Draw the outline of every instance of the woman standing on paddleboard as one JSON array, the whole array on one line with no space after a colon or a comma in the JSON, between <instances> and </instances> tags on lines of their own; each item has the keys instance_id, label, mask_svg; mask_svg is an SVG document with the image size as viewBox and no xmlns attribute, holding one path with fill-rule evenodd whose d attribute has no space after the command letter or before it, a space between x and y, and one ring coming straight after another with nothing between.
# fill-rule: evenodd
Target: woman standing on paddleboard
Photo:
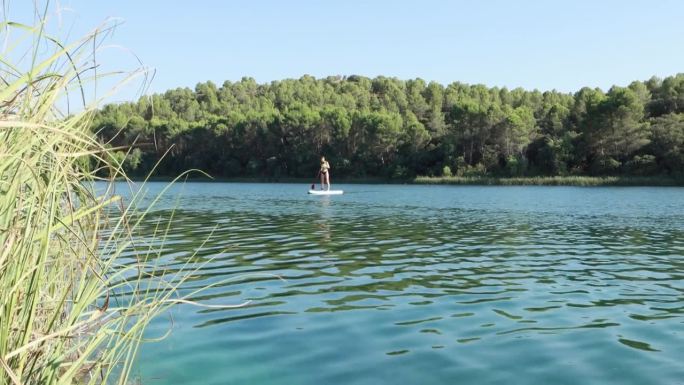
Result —
<instances>
[{"instance_id":1,"label":"woman standing on paddleboard","mask_svg":"<svg viewBox=\"0 0 684 385\"><path fill-rule=\"evenodd\" d=\"M324 156L322 156L321 159L320 171L321 185L321 189L324 189L325 184L327 186L326 190L330 190L330 180L329 176L330 172L329 173L330 168L331 168L329 164L326 160Z\"/></svg>"}]
</instances>

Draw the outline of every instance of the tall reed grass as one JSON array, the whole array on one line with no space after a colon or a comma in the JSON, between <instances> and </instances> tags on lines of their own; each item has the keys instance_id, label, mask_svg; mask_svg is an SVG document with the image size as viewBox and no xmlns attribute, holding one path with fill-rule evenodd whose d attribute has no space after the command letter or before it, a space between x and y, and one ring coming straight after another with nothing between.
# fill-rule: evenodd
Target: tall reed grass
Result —
<instances>
[{"instance_id":1,"label":"tall reed grass","mask_svg":"<svg viewBox=\"0 0 684 385\"><path fill-rule=\"evenodd\" d=\"M178 296L178 288L193 271L188 265L180 272L165 274L153 265L162 247L167 228L162 222L154 234L146 234L161 241L140 246L136 230L149 211L134 211L137 196L133 196L133 204L124 205L109 185L97 194L94 183L105 169L110 178L126 178L110 149L98 142L89 127L97 101L87 105L85 83L98 81L95 58L100 38L114 26L108 24L69 44L63 43L45 33L46 18L41 17L35 26L4 21L0 26L0 36L5 42L0 67L0 384L64 384L127 383L147 323L177 302L189 303L194 293ZM82 98L80 113L63 114L65 99ZM122 259L122 253L133 246L142 252ZM27 41L30 47L24 54L15 51Z\"/></svg>"},{"instance_id":2,"label":"tall reed grass","mask_svg":"<svg viewBox=\"0 0 684 385\"><path fill-rule=\"evenodd\" d=\"M505 177L501 178L495 177L469 177L463 176L441 177L431 177L419 176L414 179L412 183L419 184L437 184L460 185L517 185L562 186L579 186L583 187L596 186L684 186L684 179L669 177L633 177L627 176L623 177L613 176L594 177L590 176L561 176L539 177Z\"/></svg>"}]
</instances>

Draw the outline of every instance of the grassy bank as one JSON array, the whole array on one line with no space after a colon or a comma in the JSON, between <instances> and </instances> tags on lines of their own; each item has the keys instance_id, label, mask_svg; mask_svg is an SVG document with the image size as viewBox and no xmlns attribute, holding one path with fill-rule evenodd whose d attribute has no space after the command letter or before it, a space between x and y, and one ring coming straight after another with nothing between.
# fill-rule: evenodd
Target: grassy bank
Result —
<instances>
[{"instance_id":1,"label":"grassy bank","mask_svg":"<svg viewBox=\"0 0 684 385\"><path fill-rule=\"evenodd\" d=\"M654 177L602 177L580 176L556 176L552 177L519 177L509 178L487 177L418 177L412 182L416 184L435 184L458 185L526 185L549 186L684 186L684 178Z\"/></svg>"}]
</instances>

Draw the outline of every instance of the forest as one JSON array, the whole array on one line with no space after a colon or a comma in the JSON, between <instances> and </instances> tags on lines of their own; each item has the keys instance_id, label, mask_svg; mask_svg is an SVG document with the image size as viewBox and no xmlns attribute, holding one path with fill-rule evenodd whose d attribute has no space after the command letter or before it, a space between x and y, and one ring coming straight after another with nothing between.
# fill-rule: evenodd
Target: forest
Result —
<instances>
[{"instance_id":1,"label":"forest","mask_svg":"<svg viewBox=\"0 0 684 385\"><path fill-rule=\"evenodd\" d=\"M625 87L614 86L607 91L586 87L574 93L501 88L455 82L446 86L420 79L404 80L389 77L333 76L318 79L310 76L261 84L247 77L236 82L226 81L219 87L211 82L197 84L195 89L179 88L141 98L136 102L104 105L92 119L92 131L108 146L121 149L114 153L129 175L174 176L188 169L200 169L215 177L315 177L322 154L330 161L333 176L408 179L417 176L495 176L499 177L584 175L601 176L664 176L681 178L684 173L684 73L662 79L654 77L646 81L635 81Z\"/></svg>"}]
</instances>

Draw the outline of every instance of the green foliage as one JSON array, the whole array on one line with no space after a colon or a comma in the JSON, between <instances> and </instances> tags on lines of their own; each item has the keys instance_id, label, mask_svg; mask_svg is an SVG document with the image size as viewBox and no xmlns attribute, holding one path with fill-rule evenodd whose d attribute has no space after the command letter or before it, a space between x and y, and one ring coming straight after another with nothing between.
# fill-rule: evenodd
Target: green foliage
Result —
<instances>
[{"instance_id":1,"label":"green foliage","mask_svg":"<svg viewBox=\"0 0 684 385\"><path fill-rule=\"evenodd\" d=\"M396 167L395 168L392 175L393 180L394 179L407 179L410 175L410 171L406 168L400 165Z\"/></svg>"},{"instance_id":2,"label":"green foliage","mask_svg":"<svg viewBox=\"0 0 684 385\"><path fill-rule=\"evenodd\" d=\"M464 156L458 156L455 161L454 163L456 168L456 176L463 176L468 166L466 162L465 161Z\"/></svg>"},{"instance_id":3,"label":"green foliage","mask_svg":"<svg viewBox=\"0 0 684 385\"><path fill-rule=\"evenodd\" d=\"M651 120L651 134L650 153L655 155L659 166L658 168L663 172L679 175L684 174L684 113L670 113Z\"/></svg>"},{"instance_id":4,"label":"green foliage","mask_svg":"<svg viewBox=\"0 0 684 385\"><path fill-rule=\"evenodd\" d=\"M658 168L655 156L647 154L645 155L636 155L630 160L625 163L626 170L629 174L636 175L653 175L658 172Z\"/></svg>"},{"instance_id":5,"label":"green foliage","mask_svg":"<svg viewBox=\"0 0 684 385\"><path fill-rule=\"evenodd\" d=\"M445 165L442 170L442 176L446 177L450 177L453 175L452 172L451 168L447 165Z\"/></svg>"},{"instance_id":6,"label":"green foliage","mask_svg":"<svg viewBox=\"0 0 684 385\"><path fill-rule=\"evenodd\" d=\"M448 165L456 175L508 175L625 174L642 175L679 174L684 164L681 117L684 112L684 73L672 77L632 83L627 87L613 87L606 93L598 89L584 88L573 94L506 89L456 83L445 86L420 79L404 80L385 77L371 79L360 76L288 79L259 85L250 77L218 86L210 82L198 84L194 90L181 88L143 98L137 102L106 106L97 113L91 129L114 147L135 145L140 153L130 152L123 163L125 171L139 175L149 172L163 153L170 153L154 172L171 177L188 168L200 168L216 176L309 177L317 172L317 159L324 153L335 167L335 176L353 176L440 175L443 166ZM644 166L645 155L654 157L655 166Z\"/></svg>"},{"instance_id":7,"label":"green foliage","mask_svg":"<svg viewBox=\"0 0 684 385\"><path fill-rule=\"evenodd\" d=\"M125 169L149 168L144 159L168 145L171 121L180 122L176 135L184 134L188 127L197 128L196 118L203 112L196 101L181 100L186 115L181 120L171 108L163 119L148 113L149 102L106 107L96 115L85 99L80 112L65 116L59 108L74 95L85 95L100 76L95 73L95 53L114 26L106 24L73 43L62 43L45 34L47 17L36 8L36 26L7 22L0 32L6 44L2 47L3 69L0 79L0 246L0 384L90 385L131 383L131 371L147 325L155 317L179 302L197 304L191 300L204 288L181 294L177 289L194 276L197 270L187 265L173 271L160 271L155 264L163 248L167 227L155 218L155 230L142 234L139 227L154 204L145 203L146 210L136 210L142 195L134 191L126 202L114 193L112 183L95 185L98 170L106 169L112 178L126 178ZM134 143L138 137L154 138L155 147L141 147L124 153L115 144L101 145L91 130L94 124L99 130L98 135L123 143ZM18 52L21 41L29 42L26 52Z\"/></svg>"},{"instance_id":8,"label":"green foliage","mask_svg":"<svg viewBox=\"0 0 684 385\"><path fill-rule=\"evenodd\" d=\"M527 159L521 156L510 155L506 160L505 168L507 176L521 176L525 175L527 170L528 164Z\"/></svg>"},{"instance_id":9,"label":"green foliage","mask_svg":"<svg viewBox=\"0 0 684 385\"><path fill-rule=\"evenodd\" d=\"M593 160L590 167L590 173L593 175L609 175L617 173L621 165L619 161L611 157L603 156L602 157L598 157Z\"/></svg>"}]
</instances>

